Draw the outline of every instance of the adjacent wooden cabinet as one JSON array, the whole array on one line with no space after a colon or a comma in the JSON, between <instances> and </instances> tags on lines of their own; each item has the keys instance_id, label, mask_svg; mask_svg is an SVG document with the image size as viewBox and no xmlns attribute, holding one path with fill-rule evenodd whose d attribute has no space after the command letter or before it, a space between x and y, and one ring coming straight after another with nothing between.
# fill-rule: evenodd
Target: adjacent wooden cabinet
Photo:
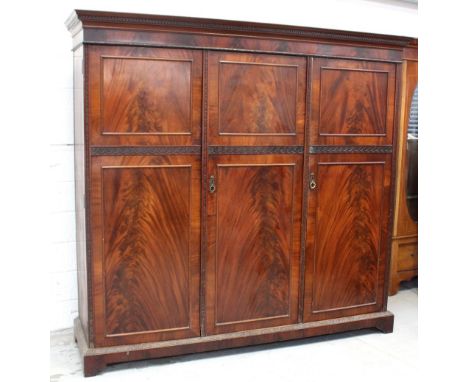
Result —
<instances>
[{"instance_id":1,"label":"adjacent wooden cabinet","mask_svg":"<svg viewBox=\"0 0 468 382\"><path fill-rule=\"evenodd\" d=\"M400 282L410 280L418 275L418 234L417 211L417 191L418 175L417 170L418 126L417 122L418 102L417 94L418 72L417 56L403 61L402 70L402 98L401 102L400 127L398 138L398 149L396 157L395 208L395 213L392 237L392 247L390 279L390 295L396 294L399 289Z\"/></svg>"},{"instance_id":2,"label":"adjacent wooden cabinet","mask_svg":"<svg viewBox=\"0 0 468 382\"><path fill-rule=\"evenodd\" d=\"M417 54L417 42L411 38L252 23L87 11L75 11L66 23L73 36L75 99L75 157L79 315L75 322L75 337L82 353L85 376L96 374L108 364L279 341L371 327L391 333L394 316L386 310L394 187L394 157L400 105L402 61Z\"/></svg>"}]
</instances>

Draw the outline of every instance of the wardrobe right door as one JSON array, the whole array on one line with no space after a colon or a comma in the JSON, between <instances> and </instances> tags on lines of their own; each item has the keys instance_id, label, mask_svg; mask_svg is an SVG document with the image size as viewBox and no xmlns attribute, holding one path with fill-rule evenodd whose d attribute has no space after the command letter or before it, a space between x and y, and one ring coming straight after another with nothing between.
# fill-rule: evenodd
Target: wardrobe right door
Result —
<instances>
[{"instance_id":1,"label":"wardrobe right door","mask_svg":"<svg viewBox=\"0 0 468 382\"><path fill-rule=\"evenodd\" d=\"M309 135L309 187L307 199L307 230L304 303L304 321L320 320L385 310L388 236L389 232L390 209L396 82L397 72L395 63L338 59L314 58L312 64Z\"/></svg>"},{"instance_id":2,"label":"wardrobe right door","mask_svg":"<svg viewBox=\"0 0 468 382\"><path fill-rule=\"evenodd\" d=\"M379 154L346 153L342 154L318 154L310 157L309 170L309 183L305 282L304 321L320 320L372 312L382 310L385 299L385 276L387 260L391 175L391 154Z\"/></svg>"}]
</instances>

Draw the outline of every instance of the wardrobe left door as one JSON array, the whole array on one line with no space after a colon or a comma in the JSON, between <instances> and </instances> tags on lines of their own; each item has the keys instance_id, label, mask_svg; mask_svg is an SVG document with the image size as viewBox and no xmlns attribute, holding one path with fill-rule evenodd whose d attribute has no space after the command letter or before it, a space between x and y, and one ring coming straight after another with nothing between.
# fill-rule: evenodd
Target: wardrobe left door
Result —
<instances>
[{"instance_id":1,"label":"wardrobe left door","mask_svg":"<svg viewBox=\"0 0 468 382\"><path fill-rule=\"evenodd\" d=\"M92 264L95 346L108 346L186 338L200 335L199 313L200 259L200 155L152 155L148 156L93 156L91 163L91 198Z\"/></svg>"}]
</instances>

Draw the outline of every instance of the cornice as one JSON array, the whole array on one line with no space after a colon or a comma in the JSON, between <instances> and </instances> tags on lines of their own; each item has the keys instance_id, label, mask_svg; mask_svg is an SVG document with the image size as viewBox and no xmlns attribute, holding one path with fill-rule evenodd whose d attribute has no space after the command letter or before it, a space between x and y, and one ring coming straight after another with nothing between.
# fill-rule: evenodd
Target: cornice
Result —
<instances>
[{"instance_id":1,"label":"cornice","mask_svg":"<svg viewBox=\"0 0 468 382\"><path fill-rule=\"evenodd\" d=\"M378 34L294 26L224 20L184 17L140 14L77 10L67 19L66 25L72 34L76 34L77 28L80 28L80 21L84 28L88 27L125 26L138 26L170 29L179 30L191 30L199 32L228 34L265 35L272 37L300 39L319 41L338 41L350 43L361 43L373 45L381 45L405 47L417 43L416 39L408 37Z\"/></svg>"}]
</instances>

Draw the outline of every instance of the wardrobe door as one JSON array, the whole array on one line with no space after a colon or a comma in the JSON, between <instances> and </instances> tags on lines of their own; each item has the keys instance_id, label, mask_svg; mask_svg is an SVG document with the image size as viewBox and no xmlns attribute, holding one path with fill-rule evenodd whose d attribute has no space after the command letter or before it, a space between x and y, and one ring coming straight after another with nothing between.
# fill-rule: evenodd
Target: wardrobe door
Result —
<instances>
[{"instance_id":1,"label":"wardrobe door","mask_svg":"<svg viewBox=\"0 0 468 382\"><path fill-rule=\"evenodd\" d=\"M211 157L208 166L209 185L208 202L208 249L206 263L206 329L207 335L297 323L298 303L300 236L302 190L302 155L221 155Z\"/></svg>"},{"instance_id":2,"label":"wardrobe door","mask_svg":"<svg viewBox=\"0 0 468 382\"><path fill-rule=\"evenodd\" d=\"M199 324L200 221L200 166L198 156L176 156L136 156L94 157L91 166L91 209L93 262L92 266L95 337L96 345L106 346L177 339L200 335Z\"/></svg>"},{"instance_id":3,"label":"wardrobe door","mask_svg":"<svg viewBox=\"0 0 468 382\"><path fill-rule=\"evenodd\" d=\"M308 202L304 313L304 321L319 320L378 311L383 308L384 296L385 270L387 262L391 173L391 154L322 154L312 157L309 165L310 179Z\"/></svg>"}]
</instances>

